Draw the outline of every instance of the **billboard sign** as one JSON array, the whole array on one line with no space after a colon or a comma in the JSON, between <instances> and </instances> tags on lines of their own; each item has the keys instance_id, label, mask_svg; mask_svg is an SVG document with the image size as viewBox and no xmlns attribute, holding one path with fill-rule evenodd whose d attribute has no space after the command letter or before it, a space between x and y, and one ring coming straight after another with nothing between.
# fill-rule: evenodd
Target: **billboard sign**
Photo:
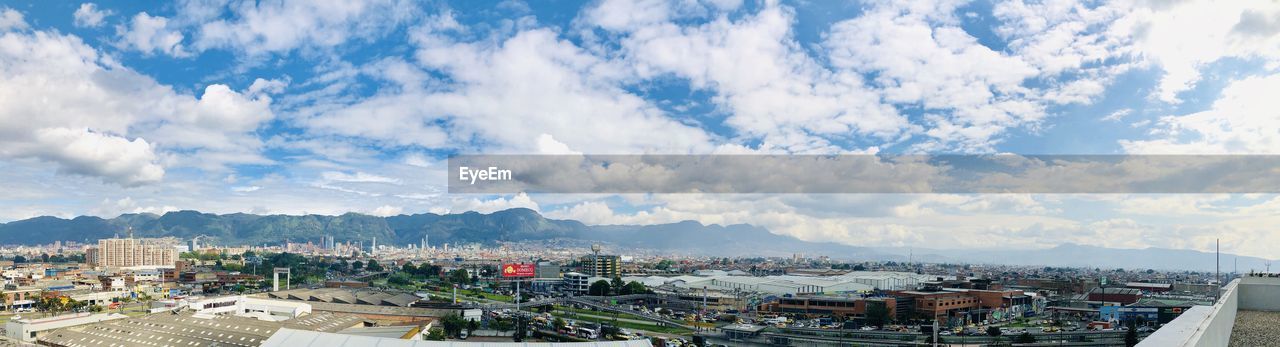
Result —
<instances>
[{"instance_id":1,"label":"billboard sign","mask_svg":"<svg viewBox=\"0 0 1280 347\"><path fill-rule=\"evenodd\" d=\"M501 269L501 273L503 278L518 277L534 277L536 272L535 264L517 263L519 264L504 264Z\"/></svg>"}]
</instances>

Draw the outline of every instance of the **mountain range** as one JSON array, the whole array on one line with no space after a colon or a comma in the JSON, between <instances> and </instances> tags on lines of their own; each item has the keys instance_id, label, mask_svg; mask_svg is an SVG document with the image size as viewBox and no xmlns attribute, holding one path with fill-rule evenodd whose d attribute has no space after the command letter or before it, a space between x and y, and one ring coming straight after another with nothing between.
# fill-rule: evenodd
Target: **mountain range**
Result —
<instances>
[{"instance_id":1,"label":"mountain range","mask_svg":"<svg viewBox=\"0 0 1280 347\"><path fill-rule=\"evenodd\" d=\"M518 208L486 214L471 212L455 214L417 214L382 217L351 213L336 216L316 215L259 215L239 213L219 215L194 211L176 211L163 214L126 214L110 219L88 216L66 219L46 216L0 224L0 244L22 245L48 244L57 241L93 242L98 239L124 235L131 227L136 237L175 237L186 240L197 237L222 245L260 244L279 244L285 241L319 243L323 236L333 236L337 242L358 241L367 243L376 237L380 244L417 244L425 235L432 245L470 243L495 244L503 242L567 239L603 243L620 248L652 249L676 253L721 256L790 256L797 253L811 256L826 255L836 259L984 263L1138 269L1143 268L1209 271L1214 270L1213 253L1153 248L1141 249L1117 249L1067 244L1047 249L1012 249L952 250L861 247L835 243L805 241L789 236L775 234L764 228L750 225L706 225L691 221L652 225L618 225L590 226L577 221L548 219L533 210ZM1223 271L1262 269L1270 260L1225 254L1222 258Z\"/></svg>"}]
</instances>

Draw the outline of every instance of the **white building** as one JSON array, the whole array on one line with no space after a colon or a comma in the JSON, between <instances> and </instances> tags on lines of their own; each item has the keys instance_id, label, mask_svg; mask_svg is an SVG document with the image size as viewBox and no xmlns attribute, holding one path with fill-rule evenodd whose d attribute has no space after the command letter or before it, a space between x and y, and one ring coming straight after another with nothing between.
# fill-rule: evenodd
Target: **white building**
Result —
<instances>
[{"instance_id":1,"label":"white building","mask_svg":"<svg viewBox=\"0 0 1280 347\"><path fill-rule=\"evenodd\" d=\"M5 335L12 339L27 342L35 342L38 337L48 331L56 329L117 319L129 318L127 316L116 313L103 313L99 314L83 313L76 313L38 319L15 318L5 324Z\"/></svg>"},{"instance_id":2,"label":"white building","mask_svg":"<svg viewBox=\"0 0 1280 347\"><path fill-rule=\"evenodd\" d=\"M197 314L230 314L245 317L251 317L263 320L276 321L298 317L313 312L310 304L294 301L263 299L241 296L226 296L222 297L208 298L187 302L185 306L196 311Z\"/></svg>"}]
</instances>

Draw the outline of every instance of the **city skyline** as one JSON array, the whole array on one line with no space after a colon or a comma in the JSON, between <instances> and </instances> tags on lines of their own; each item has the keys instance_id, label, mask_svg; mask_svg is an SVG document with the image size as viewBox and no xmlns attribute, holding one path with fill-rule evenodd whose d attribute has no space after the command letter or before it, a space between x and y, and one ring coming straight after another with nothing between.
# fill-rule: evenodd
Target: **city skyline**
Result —
<instances>
[{"instance_id":1,"label":"city skyline","mask_svg":"<svg viewBox=\"0 0 1280 347\"><path fill-rule=\"evenodd\" d=\"M1280 106L1266 91L1280 90L1280 4L1268 3L1188 1L1165 5L1123 2L1026 4L1020 1L827 3L780 1L595 1L569 4L376 1L277 3L191 1L151 7L117 2L17 2L0 5L0 176L7 194L0 198L0 223L47 215L67 218L187 210L215 213L397 215L530 208L551 218L578 220L591 225L672 223L690 219L706 224L749 224L801 239L873 247L981 248L994 245L1040 249L1068 243L1120 248L1154 247L1211 251L1217 238L1230 253L1278 259L1280 197L1274 194L742 195L682 194L559 194L447 195L445 157L458 153L893 154L939 153L1108 154L1272 154L1280 152Z\"/></svg>"}]
</instances>

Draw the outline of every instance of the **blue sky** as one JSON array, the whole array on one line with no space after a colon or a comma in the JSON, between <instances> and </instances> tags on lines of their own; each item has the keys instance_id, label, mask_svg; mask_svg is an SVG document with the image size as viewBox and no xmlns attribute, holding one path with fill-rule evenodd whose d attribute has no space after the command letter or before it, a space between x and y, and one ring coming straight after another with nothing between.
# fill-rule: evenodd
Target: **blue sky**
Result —
<instances>
[{"instance_id":1,"label":"blue sky","mask_svg":"<svg viewBox=\"0 0 1280 347\"><path fill-rule=\"evenodd\" d=\"M1247 254L1280 257L1259 245L1276 242L1266 228L1275 196L912 195L908 196L588 196L566 195L467 196L443 194L442 158L455 153L1014 153L1028 154L1275 153L1280 149L1280 106L1266 91L1280 89L1280 6L1273 3L1184 1L1159 7L1140 2L1070 1L778 1L714 0L433 2L380 0L279 2L214 0L165 3L18 1L0 5L0 175L10 193L0 199L0 220L194 209L211 212L399 214L530 207L554 217L579 219L595 224L670 222L689 219L710 223L750 223L806 239L884 246L979 247L997 242L1023 247L1043 247L1069 242L1114 246L1208 249L1216 236Z\"/></svg>"}]
</instances>

